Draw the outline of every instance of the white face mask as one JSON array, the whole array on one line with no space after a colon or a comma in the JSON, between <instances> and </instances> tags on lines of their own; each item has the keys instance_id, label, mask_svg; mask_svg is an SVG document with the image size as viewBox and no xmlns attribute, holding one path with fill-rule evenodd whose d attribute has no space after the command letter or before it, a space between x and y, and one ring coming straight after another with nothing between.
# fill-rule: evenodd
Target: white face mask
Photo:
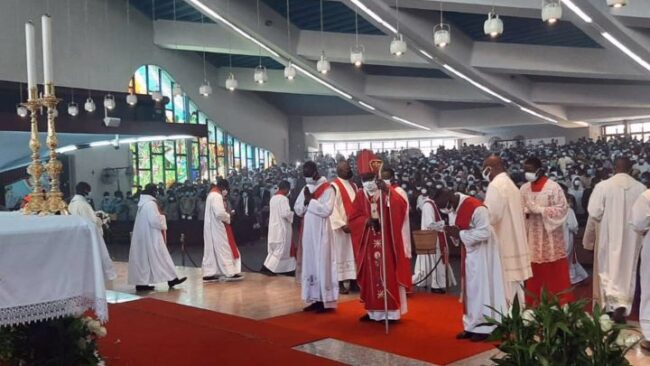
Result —
<instances>
[{"instance_id":1,"label":"white face mask","mask_svg":"<svg viewBox=\"0 0 650 366\"><path fill-rule=\"evenodd\" d=\"M448 215L452 212L452 208L448 206L450 205L448 204L449 205L445 208L440 209L440 212L444 214Z\"/></svg>"},{"instance_id":2,"label":"white face mask","mask_svg":"<svg viewBox=\"0 0 650 366\"><path fill-rule=\"evenodd\" d=\"M315 181L314 182L314 178L310 177L307 177L305 178L306 184L311 185L313 185Z\"/></svg>"},{"instance_id":3,"label":"white face mask","mask_svg":"<svg viewBox=\"0 0 650 366\"><path fill-rule=\"evenodd\" d=\"M362 183L363 185L364 190L369 194L374 194L378 189L377 183L374 181L367 181Z\"/></svg>"},{"instance_id":4,"label":"white face mask","mask_svg":"<svg viewBox=\"0 0 650 366\"><path fill-rule=\"evenodd\" d=\"M388 179L384 179L383 182L388 186L392 185L391 184L391 180Z\"/></svg>"},{"instance_id":5,"label":"white face mask","mask_svg":"<svg viewBox=\"0 0 650 366\"><path fill-rule=\"evenodd\" d=\"M482 175L485 181L490 181L491 167L487 167L482 171Z\"/></svg>"},{"instance_id":6,"label":"white face mask","mask_svg":"<svg viewBox=\"0 0 650 366\"><path fill-rule=\"evenodd\" d=\"M225 196L228 194L228 190L222 190L222 195Z\"/></svg>"},{"instance_id":7,"label":"white face mask","mask_svg":"<svg viewBox=\"0 0 650 366\"><path fill-rule=\"evenodd\" d=\"M469 191L469 195L471 196L475 196L477 193L478 192L474 190L470 190L472 191Z\"/></svg>"},{"instance_id":8,"label":"white face mask","mask_svg":"<svg viewBox=\"0 0 650 366\"><path fill-rule=\"evenodd\" d=\"M526 172L525 175L525 179L529 182L533 182L537 180L537 173L533 172Z\"/></svg>"},{"instance_id":9,"label":"white face mask","mask_svg":"<svg viewBox=\"0 0 650 366\"><path fill-rule=\"evenodd\" d=\"M402 187L404 189L408 188L407 187L407 185L406 184L402 184L401 188Z\"/></svg>"},{"instance_id":10,"label":"white face mask","mask_svg":"<svg viewBox=\"0 0 650 366\"><path fill-rule=\"evenodd\" d=\"M427 193L427 190L426 189L422 189L421 192L423 195Z\"/></svg>"}]
</instances>

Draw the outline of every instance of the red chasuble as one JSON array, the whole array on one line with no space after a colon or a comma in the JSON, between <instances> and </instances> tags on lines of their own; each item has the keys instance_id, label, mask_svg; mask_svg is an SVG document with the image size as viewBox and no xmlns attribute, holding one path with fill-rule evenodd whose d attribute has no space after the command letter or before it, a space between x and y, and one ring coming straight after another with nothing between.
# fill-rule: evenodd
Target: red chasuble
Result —
<instances>
[{"instance_id":1,"label":"red chasuble","mask_svg":"<svg viewBox=\"0 0 650 366\"><path fill-rule=\"evenodd\" d=\"M467 197L458 208L456 217L455 224L461 231L470 229L471 220L476 209L479 207L483 206L481 201L473 197ZM466 314L467 293L466 295L466 272L465 267L466 249L464 245L461 245L461 293L464 310Z\"/></svg>"},{"instance_id":2,"label":"red chasuble","mask_svg":"<svg viewBox=\"0 0 650 366\"><path fill-rule=\"evenodd\" d=\"M565 304L574 301L574 297L571 288L568 263L565 258L561 258L555 261L543 263L531 263L531 267L533 276L525 282L526 296L526 304L530 306L536 306L543 289L552 294L558 295L560 304ZM531 188L532 192L541 192L548 179L546 176L542 176L536 181L531 183ZM529 295L534 293L534 297Z\"/></svg>"},{"instance_id":3,"label":"red chasuble","mask_svg":"<svg viewBox=\"0 0 650 366\"><path fill-rule=\"evenodd\" d=\"M226 232L229 244L234 259L239 259L240 255L235 239L234 234L232 228L230 224L223 222ZM228 206L227 202L220 189L215 187L212 191L221 194L224 201L224 206L228 212Z\"/></svg>"},{"instance_id":4,"label":"red chasuble","mask_svg":"<svg viewBox=\"0 0 650 366\"><path fill-rule=\"evenodd\" d=\"M364 191L360 190L356 196L352 213L349 218L349 226L351 231L357 269L357 279L360 289L360 297L367 311L384 311L384 292L382 280L382 238L381 231L376 231L372 228L366 227L367 220L371 218L371 203ZM387 278L386 282L388 294L388 310L399 310L401 306L400 302L399 287L405 287L407 291L411 286L411 273L409 260L405 257L401 235L401 231L407 207L405 201L395 190L391 188L388 195L382 192L383 200L384 219L382 225L384 229ZM385 202L388 196L389 203Z\"/></svg>"}]
</instances>

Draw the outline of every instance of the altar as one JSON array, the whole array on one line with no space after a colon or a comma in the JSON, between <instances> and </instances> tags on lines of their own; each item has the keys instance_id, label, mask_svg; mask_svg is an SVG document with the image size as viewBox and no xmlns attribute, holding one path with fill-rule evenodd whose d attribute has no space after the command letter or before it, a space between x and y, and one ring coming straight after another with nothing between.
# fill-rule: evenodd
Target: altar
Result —
<instances>
[{"instance_id":1,"label":"altar","mask_svg":"<svg viewBox=\"0 0 650 366\"><path fill-rule=\"evenodd\" d=\"M105 293L105 280L114 279L115 273L104 242L94 224L78 216L59 215L39 216L13 212L0 214L0 327L23 324L66 316L77 315L92 309L102 323L108 321L108 311Z\"/></svg>"}]
</instances>

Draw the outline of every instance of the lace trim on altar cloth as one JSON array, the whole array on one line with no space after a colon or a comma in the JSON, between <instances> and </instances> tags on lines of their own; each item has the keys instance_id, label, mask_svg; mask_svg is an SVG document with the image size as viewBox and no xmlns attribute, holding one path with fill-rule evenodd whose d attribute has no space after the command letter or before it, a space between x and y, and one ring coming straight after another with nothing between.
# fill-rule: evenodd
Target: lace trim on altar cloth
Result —
<instances>
[{"instance_id":1,"label":"lace trim on altar cloth","mask_svg":"<svg viewBox=\"0 0 650 366\"><path fill-rule=\"evenodd\" d=\"M0 326L11 326L25 324L45 320L49 320L66 316L80 315L90 309L94 310L99 320L104 324L108 319L108 308L106 299L87 296L78 296L47 302L0 309Z\"/></svg>"}]
</instances>

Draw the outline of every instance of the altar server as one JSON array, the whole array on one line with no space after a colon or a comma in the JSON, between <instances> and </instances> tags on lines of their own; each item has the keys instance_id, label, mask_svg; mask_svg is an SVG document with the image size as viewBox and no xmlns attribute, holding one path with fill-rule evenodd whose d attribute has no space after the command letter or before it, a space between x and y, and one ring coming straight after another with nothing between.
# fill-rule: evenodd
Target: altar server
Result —
<instances>
[{"instance_id":1,"label":"altar server","mask_svg":"<svg viewBox=\"0 0 650 366\"><path fill-rule=\"evenodd\" d=\"M335 202L330 221L332 227L333 243L336 253L337 269L340 293L345 294L349 292L351 281L356 280L356 271L355 260L350 232L348 225L348 218L351 213L357 189L355 185L350 180L353 175L350 165L345 161L340 161L337 166L337 177L333 180L332 184L335 194Z\"/></svg>"},{"instance_id":2,"label":"altar server","mask_svg":"<svg viewBox=\"0 0 650 366\"><path fill-rule=\"evenodd\" d=\"M524 217L521 196L518 189L506 172L502 159L493 154L484 161L482 174L484 179L489 181L484 203L489 212L490 222L497 236L500 247L501 260L504 272L506 298L510 304L517 295L520 304L524 304L524 282L532 276L532 271Z\"/></svg>"},{"instance_id":3,"label":"altar server","mask_svg":"<svg viewBox=\"0 0 650 366\"><path fill-rule=\"evenodd\" d=\"M295 203L294 210L297 215L303 218L301 243L302 251L301 294L302 300L309 304L303 311L315 311L320 313L336 308L339 294L336 258L336 253L333 242L330 220L335 201L335 194L333 189L326 179L319 174L316 163L308 160L303 166L303 174L307 185L301 191Z\"/></svg>"},{"instance_id":4,"label":"altar server","mask_svg":"<svg viewBox=\"0 0 650 366\"><path fill-rule=\"evenodd\" d=\"M447 237L444 232L445 223L434 201L427 196L422 205L421 224L421 230L437 230L438 246L434 254L422 255L417 254L412 282L422 287L429 286L432 292L441 294L446 292L447 285L452 286L456 286L456 280L451 265L448 261L446 254L449 248L448 246ZM449 284L447 284L447 274L449 274ZM432 272L427 279L428 272Z\"/></svg>"},{"instance_id":5,"label":"altar server","mask_svg":"<svg viewBox=\"0 0 650 366\"><path fill-rule=\"evenodd\" d=\"M632 164L628 158L618 158L615 162L615 172L614 176L597 184L589 200L588 208L589 216L600 222L599 242L598 249L595 254L598 258L598 267L594 269L599 275L602 306L609 312L613 312L614 319L619 322L623 322L625 317L630 314L636 285L636 274L641 242L641 238L631 225L632 206L637 199L645 190L645 186L630 176Z\"/></svg>"},{"instance_id":6,"label":"altar server","mask_svg":"<svg viewBox=\"0 0 650 366\"><path fill-rule=\"evenodd\" d=\"M639 234L644 236L641 254L640 278L641 290L640 315L639 317L641 330L645 339L641 345L645 350L650 351L650 190L646 190L636 201L633 206L631 218L633 227Z\"/></svg>"},{"instance_id":7,"label":"altar server","mask_svg":"<svg viewBox=\"0 0 650 366\"><path fill-rule=\"evenodd\" d=\"M151 183L146 185L140 196L131 242L128 267L128 283L136 286L136 291L149 291L155 288L149 285L166 281L170 289L186 280L186 276L178 279L172 259L166 246L166 219L160 209L156 200L157 186Z\"/></svg>"},{"instance_id":8,"label":"altar server","mask_svg":"<svg viewBox=\"0 0 650 366\"><path fill-rule=\"evenodd\" d=\"M507 305L499 246L496 235L490 225L490 219L488 210L478 199L459 193L454 193L448 190L443 190L436 193L435 201L441 212L448 215L450 226L446 226L444 230L451 239L462 244L461 251L461 266L462 298L464 306L463 325L464 331L457 335L457 339L469 339L474 342L485 341L495 327L483 325L486 316L500 320L499 312L507 311Z\"/></svg>"},{"instance_id":9,"label":"altar server","mask_svg":"<svg viewBox=\"0 0 650 366\"><path fill-rule=\"evenodd\" d=\"M362 150L357 157L357 165L363 184L363 190L358 192L354 202L354 208L350 220L357 265L357 276L360 289L360 298L367 312L361 321L373 321L398 320L408 311L406 293L411 288L411 273L410 262L405 256L401 233L407 207L407 203L394 188L377 179L382 162L369 150ZM382 281L385 273L386 279ZM383 211L383 221L381 216Z\"/></svg>"},{"instance_id":10,"label":"altar server","mask_svg":"<svg viewBox=\"0 0 650 366\"><path fill-rule=\"evenodd\" d=\"M573 298L569 276L566 247L564 236L564 225L566 221L569 207L562 189L559 184L547 178L539 158L531 157L524 162L525 177L527 181L520 189L524 213L526 218L527 238L530 250L533 276L525 284L526 288L532 296L527 296L526 303L535 304L539 298L543 289L553 294L559 294L561 303L571 302Z\"/></svg>"},{"instance_id":11,"label":"altar server","mask_svg":"<svg viewBox=\"0 0 650 366\"><path fill-rule=\"evenodd\" d=\"M91 186L86 182L81 181L77 184L75 188L76 193L68 206L69 214L84 217L94 224L97 229L98 234L101 239L100 242L100 247L105 279L112 280L116 278L116 274L113 263L111 259L102 236L103 235L102 220L97 216L87 200L87 198L90 194L91 190Z\"/></svg>"},{"instance_id":12,"label":"altar server","mask_svg":"<svg viewBox=\"0 0 650 366\"><path fill-rule=\"evenodd\" d=\"M241 272L241 262L240 253L237 247L232 229L230 225L231 219L231 213L226 202L226 198L229 188L229 184L227 180L219 178L215 186L212 187L208 195L206 203L204 219L204 254L202 263L203 281L215 281L219 280L234 281L243 279Z\"/></svg>"},{"instance_id":13,"label":"altar server","mask_svg":"<svg viewBox=\"0 0 650 366\"><path fill-rule=\"evenodd\" d=\"M295 250L292 240L292 226L294 214L291 210L289 200L287 196L290 190L290 183L287 181L281 181L278 186L278 190L270 200L269 207L270 211L268 237L268 254L264 263L263 272L278 273L287 273L295 271L296 267Z\"/></svg>"}]
</instances>

